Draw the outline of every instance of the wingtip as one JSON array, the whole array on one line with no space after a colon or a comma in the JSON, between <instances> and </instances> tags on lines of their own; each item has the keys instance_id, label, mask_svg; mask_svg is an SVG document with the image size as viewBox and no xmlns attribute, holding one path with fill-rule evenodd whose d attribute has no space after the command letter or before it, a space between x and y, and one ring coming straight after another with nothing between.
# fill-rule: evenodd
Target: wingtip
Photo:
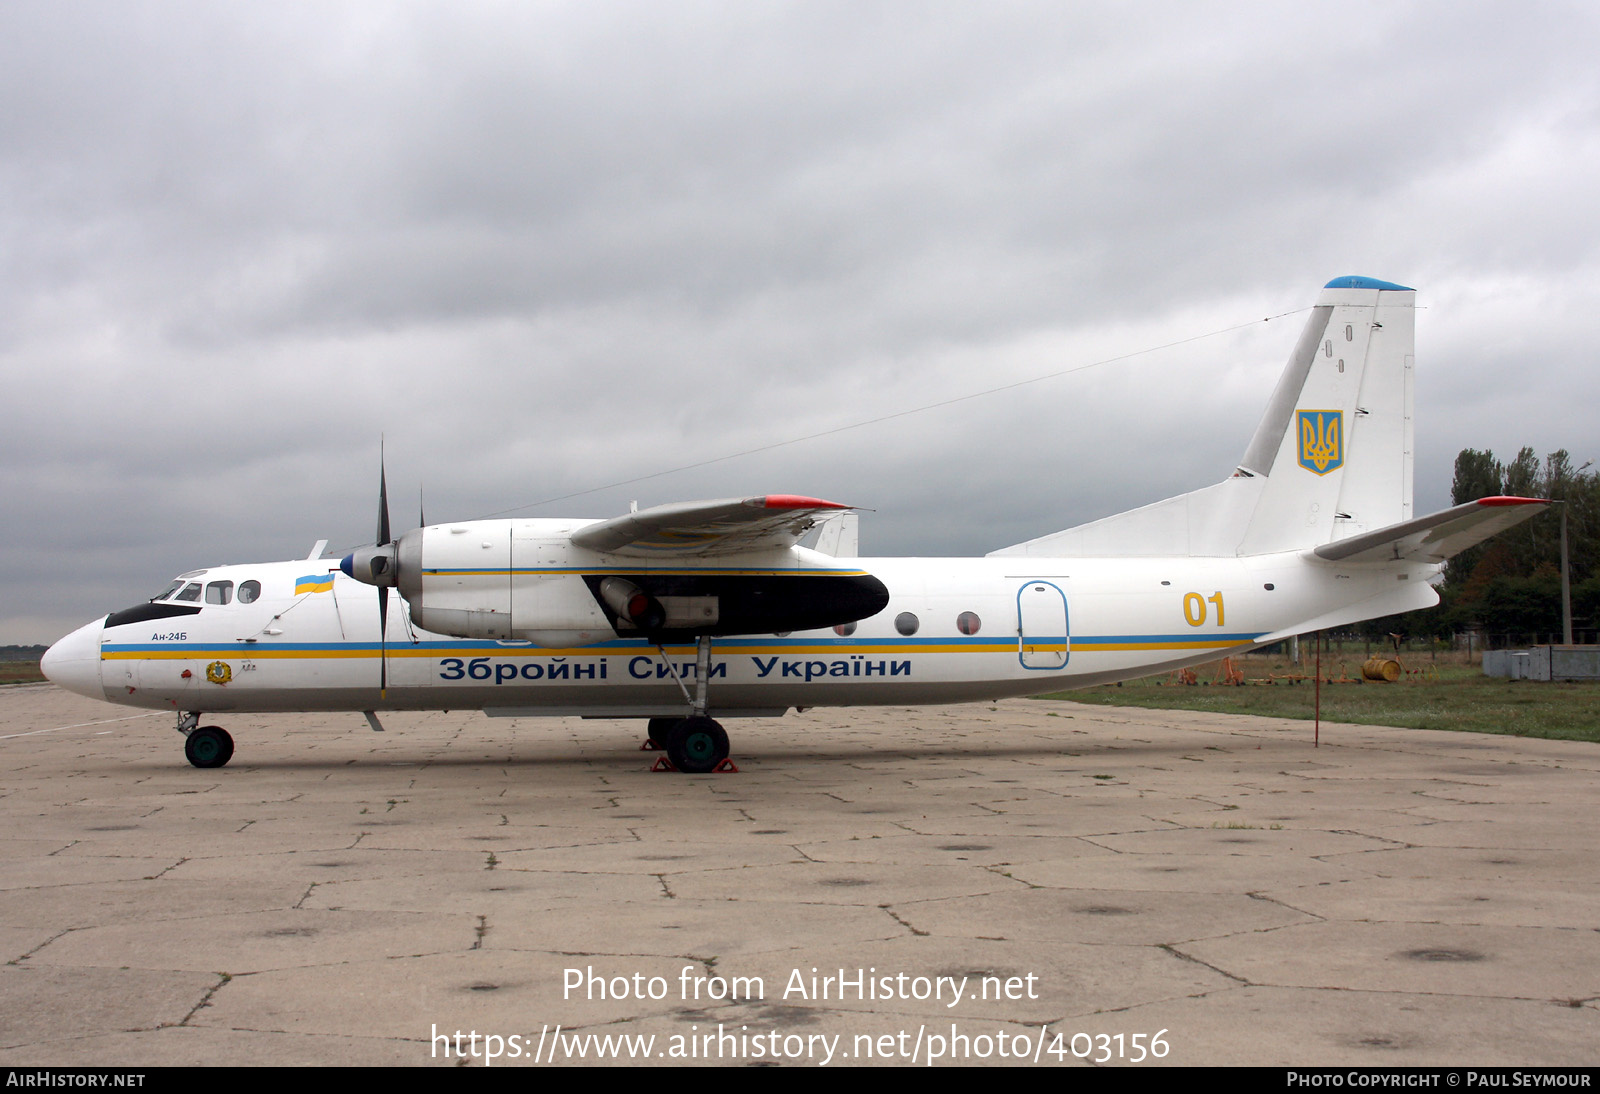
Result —
<instances>
[{"instance_id":1,"label":"wingtip","mask_svg":"<svg viewBox=\"0 0 1600 1094\"><path fill-rule=\"evenodd\" d=\"M750 500L759 507L770 509L850 509L852 506L806 496L778 494Z\"/></svg>"}]
</instances>

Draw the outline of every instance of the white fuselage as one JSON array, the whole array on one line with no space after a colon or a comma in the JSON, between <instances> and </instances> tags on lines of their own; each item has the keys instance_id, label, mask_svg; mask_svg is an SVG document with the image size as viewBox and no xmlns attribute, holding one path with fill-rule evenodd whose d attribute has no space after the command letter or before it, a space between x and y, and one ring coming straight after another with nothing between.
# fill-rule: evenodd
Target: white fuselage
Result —
<instances>
[{"instance_id":1,"label":"white fuselage","mask_svg":"<svg viewBox=\"0 0 1600 1094\"><path fill-rule=\"evenodd\" d=\"M1436 568L1412 563L1341 567L1295 552L1240 558L1049 559L1028 557L836 559L795 547L796 568L865 570L883 582L891 595L888 607L850 629L714 638L708 682L711 714L725 716L778 714L789 708L975 701L1085 687L1211 660L1304 631L1429 605L1437 600L1427 581ZM380 590L333 572L324 590L295 593L297 579L329 570L327 559L212 568L184 576L194 583L259 583L260 595L250 603L194 603L195 613L107 627L102 619L79 629L52 648L46 666L51 678L73 690L126 705L197 712L428 709L478 709L510 715L672 716L687 710L684 686L694 692L695 646L668 645L665 658L643 637L611 637L590 645L545 647L527 642L465 639L418 631L395 593L381 650L376 600ZM387 657L387 690L379 693L379 656Z\"/></svg>"}]
</instances>

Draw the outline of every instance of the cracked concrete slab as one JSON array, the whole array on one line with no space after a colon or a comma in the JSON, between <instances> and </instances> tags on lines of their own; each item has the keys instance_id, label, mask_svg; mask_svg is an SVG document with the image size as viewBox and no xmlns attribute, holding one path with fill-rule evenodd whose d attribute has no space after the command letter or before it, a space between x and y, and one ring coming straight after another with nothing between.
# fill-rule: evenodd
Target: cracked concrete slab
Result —
<instances>
[{"instance_id":1,"label":"cracked concrete slab","mask_svg":"<svg viewBox=\"0 0 1600 1094\"><path fill-rule=\"evenodd\" d=\"M620 902L601 915L574 915L560 909L525 909L519 916L491 915L485 950L540 950L569 954L616 954L621 948L632 954L727 961L731 956L777 951L787 954L823 946L881 940L906 934L906 926L880 907L792 904L782 908L782 930L777 932L764 916L730 916L727 900L656 899L668 893L670 882L657 882L661 886L649 901ZM628 940L619 947L618 938Z\"/></svg>"},{"instance_id":2,"label":"cracked concrete slab","mask_svg":"<svg viewBox=\"0 0 1600 1094\"><path fill-rule=\"evenodd\" d=\"M1286 929L1252 937L1237 934L1177 944L1178 951L1251 984L1338 988L1371 991L1431 992L1444 995L1529 999L1593 999L1600 996L1600 966L1594 962L1597 933L1592 927L1580 930L1540 927L1512 927L1345 919L1293 924Z\"/></svg>"},{"instance_id":3,"label":"cracked concrete slab","mask_svg":"<svg viewBox=\"0 0 1600 1094\"><path fill-rule=\"evenodd\" d=\"M0 941L0 1062L18 1065L459 1064L435 1031L520 1038L596 1059L589 1035L656 1038L636 1062L754 1063L750 1034L787 1038L801 1060L832 1036L837 1062L886 1063L916 1041L961 1034L1043 1047L1163 1032L1174 1064L1593 1064L1600 1036L1600 903L1593 878L1600 842L1589 818L1600 782L1600 748L1576 744L1356 726L1326 726L1315 750L1307 723L1019 701L940 709L822 711L729 724L739 775L652 774L636 723L568 719L491 722L472 712L391 714L378 735L356 714L225 718L239 745L232 764L214 772L188 768L168 717L131 714L41 685L0 690ZM787 989L814 975L928 984L943 976L980 978L958 1003L908 994L821 998ZM589 970L622 995L570 991L568 969ZM709 1060L698 1050L728 1030L746 1038L743 1049ZM1019 994L984 997L975 986L985 975ZM1067 1052L1040 1062L1095 1063Z\"/></svg>"},{"instance_id":4,"label":"cracked concrete slab","mask_svg":"<svg viewBox=\"0 0 1600 1094\"><path fill-rule=\"evenodd\" d=\"M55 1046L60 1049L76 1038L110 1032L157 1029L182 1024L222 980L214 973L117 967L69 968L42 963L24 966L12 963L0 969L0 1045L9 1050L30 1046ZM8 1050L3 1055L17 1062L27 1055Z\"/></svg>"}]
</instances>

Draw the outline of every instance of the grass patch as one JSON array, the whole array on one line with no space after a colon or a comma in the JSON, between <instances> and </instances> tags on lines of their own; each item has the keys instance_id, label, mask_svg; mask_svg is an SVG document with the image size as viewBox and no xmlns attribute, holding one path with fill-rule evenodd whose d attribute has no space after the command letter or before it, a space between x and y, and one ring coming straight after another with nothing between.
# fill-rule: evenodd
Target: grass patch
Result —
<instances>
[{"instance_id":1,"label":"grass patch","mask_svg":"<svg viewBox=\"0 0 1600 1094\"><path fill-rule=\"evenodd\" d=\"M1480 668L1457 659L1432 661L1426 654L1399 656L1405 668L1426 670L1395 683L1324 683L1321 690L1321 717L1325 721L1600 742L1600 684L1515 681L1483 675ZM1220 677L1216 663L1194 669L1199 684L1183 685L1172 674L1042 696L1091 704L1189 710L1309 720L1314 716L1314 690L1309 656L1296 668L1280 657L1249 655L1231 658L1233 667L1242 672L1247 682L1239 686L1212 682ZM1359 676L1360 658L1335 659L1323 656L1324 679ZM1287 677L1299 672L1307 676L1293 684Z\"/></svg>"},{"instance_id":2,"label":"grass patch","mask_svg":"<svg viewBox=\"0 0 1600 1094\"><path fill-rule=\"evenodd\" d=\"M0 661L0 685L22 683L42 682L47 679L39 670L38 663L33 661Z\"/></svg>"}]
</instances>

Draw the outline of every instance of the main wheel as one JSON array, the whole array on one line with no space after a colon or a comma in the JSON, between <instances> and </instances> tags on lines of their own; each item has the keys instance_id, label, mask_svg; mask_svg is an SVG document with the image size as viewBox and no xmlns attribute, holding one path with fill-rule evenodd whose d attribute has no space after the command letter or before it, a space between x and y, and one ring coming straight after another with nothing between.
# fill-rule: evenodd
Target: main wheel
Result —
<instances>
[{"instance_id":1,"label":"main wheel","mask_svg":"<svg viewBox=\"0 0 1600 1094\"><path fill-rule=\"evenodd\" d=\"M729 742L727 734L721 725L708 717L693 716L678 721L670 733L667 744L668 759L679 771L691 773L707 773L715 770L729 755Z\"/></svg>"},{"instance_id":2,"label":"main wheel","mask_svg":"<svg viewBox=\"0 0 1600 1094\"><path fill-rule=\"evenodd\" d=\"M185 739L185 755L189 762L197 768L220 768L228 763L234 753L234 741L225 729L214 726L207 726L192 730Z\"/></svg>"},{"instance_id":3,"label":"main wheel","mask_svg":"<svg viewBox=\"0 0 1600 1094\"><path fill-rule=\"evenodd\" d=\"M674 717L657 717L648 719L647 730L647 738L659 748L666 749L673 729L682 719Z\"/></svg>"}]
</instances>

